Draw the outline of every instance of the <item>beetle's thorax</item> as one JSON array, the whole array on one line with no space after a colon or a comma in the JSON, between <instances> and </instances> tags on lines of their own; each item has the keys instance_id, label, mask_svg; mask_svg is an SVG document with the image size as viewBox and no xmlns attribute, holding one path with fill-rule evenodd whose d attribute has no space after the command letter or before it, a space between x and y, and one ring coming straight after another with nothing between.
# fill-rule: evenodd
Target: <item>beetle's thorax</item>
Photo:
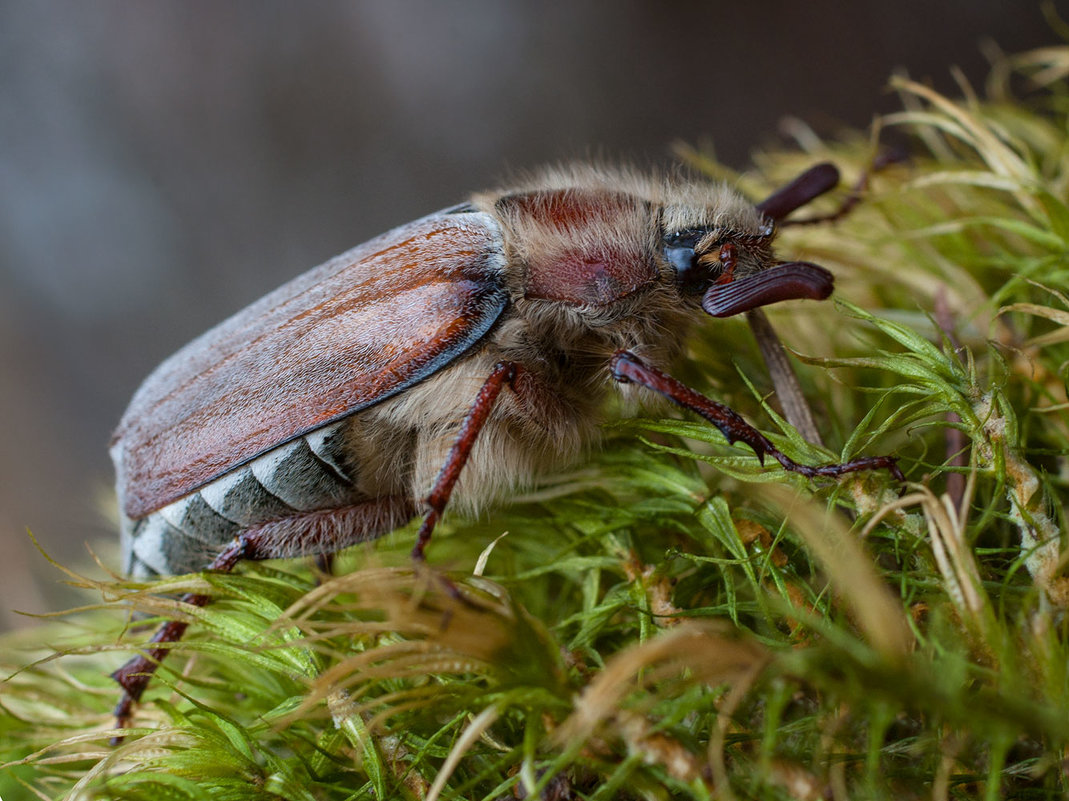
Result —
<instances>
[{"instance_id":1,"label":"beetle's thorax","mask_svg":"<svg viewBox=\"0 0 1069 801\"><path fill-rule=\"evenodd\" d=\"M522 268L522 296L527 299L548 301L582 307L605 307L655 283L659 276L657 266L651 255L655 247L655 216L648 202L633 195L604 188L573 187L559 190L536 190L505 195L494 205L505 227L509 261Z\"/></svg>"},{"instance_id":2,"label":"beetle's thorax","mask_svg":"<svg viewBox=\"0 0 1069 801\"><path fill-rule=\"evenodd\" d=\"M671 359L679 350L691 322L707 317L700 308L700 292L691 292L665 254L672 235L699 231L704 260L715 262L723 243L730 242L738 276L761 269L772 262L770 227L752 203L726 185L692 181L681 177L658 177L623 169L605 169L581 165L542 172L513 188L475 196L473 205L493 215L502 227L507 267L506 281L516 315L510 332L500 332L499 342L530 342L532 352L555 354L562 361L590 360L589 369L621 348L635 349L659 364Z\"/></svg>"},{"instance_id":3,"label":"beetle's thorax","mask_svg":"<svg viewBox=\"0 0 1069 801\"><path fill-rule=\"evenodd\" d=\"M719 248L727 242L736 248L734 268L740 276L765 268L774 262L771 249L772 225L751 202L726 184L697 181L680 176L658 177L620 169L604 169L583 165L548 171L514 188L475 196L474 204L497 218L502 225L509 263L514 267L510 289L514 297L551 301L592 311L599 319L630 294L644 291L654 284L679 284L674 264L666 260L665 249L673 238L692 236L704 263L717 261Z\"/></svg>"}]
</instances>

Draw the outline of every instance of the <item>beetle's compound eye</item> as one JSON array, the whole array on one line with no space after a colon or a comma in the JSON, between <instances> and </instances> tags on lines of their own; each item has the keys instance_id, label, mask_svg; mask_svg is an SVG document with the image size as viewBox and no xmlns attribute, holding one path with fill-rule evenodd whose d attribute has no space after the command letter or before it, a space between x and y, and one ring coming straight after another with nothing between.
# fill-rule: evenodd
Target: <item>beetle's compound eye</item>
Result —
<instances>
[{"instance_id":1,"label":"beetle's compound eye","mask_svg":"<svg viewBox=\"0 0 1069 801\"><path fill-rule=\"evenodd\" d=\"M696 252L697 244L709 236L709 231L697 229L683 231L666 235L664 239L664 251L665 257L675 270L677 284L681 292L689 294L701 294L720 271L720 266L714 262L710 264L708 259L701 259Z\"/></svg>"}]
</instances>

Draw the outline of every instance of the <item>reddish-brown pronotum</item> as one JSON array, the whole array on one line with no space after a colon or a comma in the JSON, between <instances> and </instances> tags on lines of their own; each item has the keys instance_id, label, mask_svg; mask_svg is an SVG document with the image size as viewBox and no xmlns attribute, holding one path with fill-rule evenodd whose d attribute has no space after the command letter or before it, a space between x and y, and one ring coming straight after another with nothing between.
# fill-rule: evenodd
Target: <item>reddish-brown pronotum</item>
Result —
<instances>
[{"instance_id":1,"label":"reddish-brown pronotum","mask_svg":"<svg viewBox=\"0 0 1069 801\"><path fill-rule=\"evenodd\" d=\"M327 553L381 536L419 513L425 515L413 555L419 560L445 507L469 512L575 458L596 435L608 393L643 386L705 417L727 436L803 475L836 477L855 470L884 468L901 477L892 456L817 467L795 464L734 412L683 385L663 371L682 353L689 327L708 315L726 317L788 299L825 299L834 288L831 273L811 263L776 261L771 247L776 223L837 183L838 171L824 163L756 206L726 186L582 166L548 172L509 190L474 195L470 202L397 228L304 274L200 337L163 363L140 387L120 424L112 445L121 507L124 568L139 578L209 568L229 571L239 560ZM123 726L156 665L186 626L170 622L153 639L158 645L115 672L125 693L115 713ZM184 600L202 606L208 598L192 594Z\"/></svg>"}]
</instances>

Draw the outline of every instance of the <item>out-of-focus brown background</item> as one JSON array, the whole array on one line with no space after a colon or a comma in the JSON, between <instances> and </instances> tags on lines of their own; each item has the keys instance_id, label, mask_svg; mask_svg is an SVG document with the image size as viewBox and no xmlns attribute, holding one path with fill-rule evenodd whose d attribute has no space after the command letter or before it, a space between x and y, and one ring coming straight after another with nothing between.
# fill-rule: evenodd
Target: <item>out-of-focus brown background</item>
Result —
<instances>
[{"instance_id":1,"label":"out-of-focus brown background","mask_svg":"<svg viewBox=\"0 0 1069 801\"><path fill-rule=\"evenodd\" d=\"M297 273L396 224L461 200L469 190L495 184L509 169L592 155L665 162L672 141L711 140L722 159L743 167L753 147L774 142L779 119L795 114L827 134L844 124L865 126L875 112L896 108L885 81L896 67L953 92L948 66L958 64L976 85L987 75L980 42L989 38L1009 53L1056 41L1037 4L1013 0L811 0L807 2L504 2L500 0L298 3L281 0L158 0L6 0L0 3L0 421L0 628L26 623L10 609L46 612L64 601L55 589L59 576L31 546L28 528L56 558L85 565L87 541L106 555L115 538L108 516L111 469L105 452L108 438L135 387L155 364L189 339Z\"/></svg>"}]
</instances>

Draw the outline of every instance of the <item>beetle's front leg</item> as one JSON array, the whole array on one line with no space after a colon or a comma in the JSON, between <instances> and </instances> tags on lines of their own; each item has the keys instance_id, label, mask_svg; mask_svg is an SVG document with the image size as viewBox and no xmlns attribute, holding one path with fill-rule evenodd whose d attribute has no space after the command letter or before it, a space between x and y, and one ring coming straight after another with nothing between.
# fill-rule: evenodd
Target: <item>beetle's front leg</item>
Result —
<instances>
[{"instance_id":1,"label":"beetle's front leg","mask_svg":"<svg viewBox=\"0 0 1069 801\"><path fill-rule=\"evenodd\" d=\"M478 436L486 422L500 393L506 384L514 385L521 366L513 362L503 361L497 364L482 386L463 421L457 436L426 500L429 507L418 533L417 541L412 552L412 558L419 563L425 560L425 551L437 523L441 517Z\"/></svg>"},{"instance_id":2,"label":"beetle's front leg","mask_svg":"<svg viewBox=\"0 0 1069 801\"><path fill-rule=\"evenodd\" d=\"M708 398L661 371L644 363L639 357L629 351L621 350L614 355L610 364L612 375L617 381L642 385L662 395L677 404L698 414L716 426L728 440L729 444L739 441L751 446L763 465L766 454L772 456L786 469L810 478L818 476L837 477L860 470L887 469L898 481L905 481L904 476L897 465L897 457L889 456L859 458L845 463L816 466L798 464L784 454L732 409Z\"/></svg>"}]
</instances>

